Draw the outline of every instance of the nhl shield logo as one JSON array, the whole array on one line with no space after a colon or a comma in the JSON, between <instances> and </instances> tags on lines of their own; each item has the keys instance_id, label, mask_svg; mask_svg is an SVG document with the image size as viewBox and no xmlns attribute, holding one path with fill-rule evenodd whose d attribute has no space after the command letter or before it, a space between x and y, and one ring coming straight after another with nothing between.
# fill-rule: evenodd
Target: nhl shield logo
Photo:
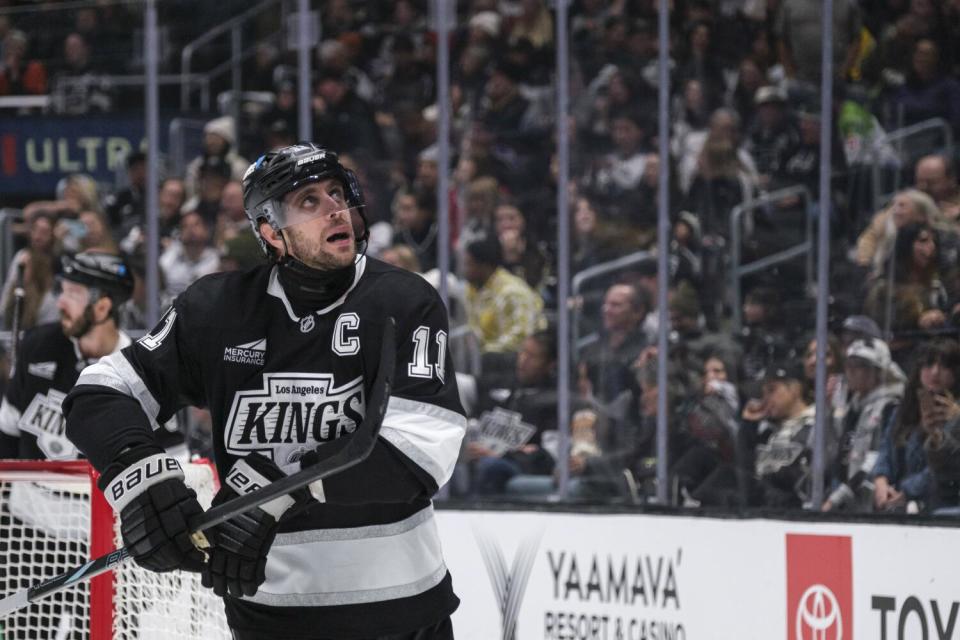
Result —
<instances>
[{"instance_id":1,"label":"nhl shield logo","mask_svg":"<svg viewBox=\"0 0 960 640\"><path fill-rule=\"evenodd\" d=\"M315 318L311 315L303 318L300 323L300 329L302 333L308 333L314 329L315 325Z\"/></svg>"}]
</instances>

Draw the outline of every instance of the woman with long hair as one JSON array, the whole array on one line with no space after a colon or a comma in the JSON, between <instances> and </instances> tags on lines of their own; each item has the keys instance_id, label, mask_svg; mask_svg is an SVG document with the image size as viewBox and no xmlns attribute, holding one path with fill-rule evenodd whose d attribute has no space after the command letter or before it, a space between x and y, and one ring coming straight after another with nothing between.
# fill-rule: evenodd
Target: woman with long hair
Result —
<instances>
[{"instance_id":1,"label":"woman with long hair","mask_svg":"<svg viewBox=\"0 0 960 640\"><path fill-rule=\"evenodd\" d=\"M15 302L14 290L17 284L19 268L23 268L23 284L25 292L20 325L21 329L27 329L39 324L57 321L59 316L53 291L53 281L56 253L54 231L55 220L52 216L44 212L38 212L29 223L29 245L17 252L9 265L0 304L3 314L4 327L10 328L12 324Z\"/></svg>"},{"instance_id":2,"label":"woman with long hair","mask_svg":"<svg viewBox=\"0 0 960 640\"><path fill-rule=\"evenodd\" d=\"M960 394L960 344L950 339L941 339L921 345L906 387L902 403L886 428L872 475L874 483L874 507L879 511L894 511L906 508L909 503L928 503L932 497L933 482L925 447L929 435L942 428L947 421L960 416L960 406L956 403Z\"/></svg>"},{"instance_id":3,"label":"woman with long hair","mask_svg":"<svg viewBox=\"0 0 960 640\"><path fill-rule=\"evenodd\" d=\"M864 308L866 313L872 317L882 326L886 325L889 305L889 328L895 334L890 348L902 358L918 336L909 334L922 330L933 330L946 324L950 302L956 293L956 269L945 271L940 256L940 236L928 222L907 224L898 232L894 246L893 283L886 278L875 281L869 291ZM887 290L892 286L892 296Z\"/></svg>"},{"instance_id":4,"label":"woman with long hair","mask_svg":"<svg viewBox=\"0 0 960 640\"><path fill-rule=\"evenodd\" d=\"M860 235L857 240L856 259L857 263L871 270L873 275L877 277L886 272L893 249L898 230L913 222L927 222L935 228L942 227L947 223L935 201L927 194L917 189L910 188L896 193L888 206L874 216L869 225Z\"/></svg>"}]
</instances>

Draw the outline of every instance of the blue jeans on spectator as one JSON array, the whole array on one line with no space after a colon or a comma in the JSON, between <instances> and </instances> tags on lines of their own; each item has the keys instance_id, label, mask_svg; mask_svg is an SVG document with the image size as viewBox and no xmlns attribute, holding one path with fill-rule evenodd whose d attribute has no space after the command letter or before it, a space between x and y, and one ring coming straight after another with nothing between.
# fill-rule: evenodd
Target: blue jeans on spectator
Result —
<instances>
[{"instance_id":1,"label":"blue jeans on spectator","mask_svg":"<svg viewBox=\"0 0 960 640\"><path fill-rule=\"evenodd\" d=\"M515 461L499 457L486 457L478 460L476 466L474 487L476 492L481 495L498 495L503 494L507 483L512 478L523 471Z\"/></svg>"}]
</instances>

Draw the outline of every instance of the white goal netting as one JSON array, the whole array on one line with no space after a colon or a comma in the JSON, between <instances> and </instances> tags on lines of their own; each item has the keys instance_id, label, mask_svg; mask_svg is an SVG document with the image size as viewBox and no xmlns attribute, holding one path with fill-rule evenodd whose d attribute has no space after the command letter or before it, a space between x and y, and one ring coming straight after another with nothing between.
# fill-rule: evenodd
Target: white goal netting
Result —
<instances>
[{"instance_id":1,"label":"white goal netting","mask_svg":"<svg viewBox=\"0 0 960 640\"><path fill-rule=\"evenodd\" d=\"M144 639L230 639L221 600L200 584L199 574L175 572L161 574L145 571L130 560L112 573L65 590L0 620L0 640L52 639L57 640ZM120 546L119 524L100 495L91 500L92 483L88 464L81 462L0 461L0 597L25 589ZM215 492L214 473L208 464L185 464L188 484L196 488L201 505L207 508Z\"/></svg>"}]
</instances>

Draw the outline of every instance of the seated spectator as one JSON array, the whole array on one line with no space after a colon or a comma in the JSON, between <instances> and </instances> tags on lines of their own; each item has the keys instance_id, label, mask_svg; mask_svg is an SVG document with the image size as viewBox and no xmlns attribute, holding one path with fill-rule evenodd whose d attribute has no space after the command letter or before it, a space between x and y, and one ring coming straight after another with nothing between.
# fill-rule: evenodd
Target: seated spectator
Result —
<instances>
[{"instance_id":1,"label":"seated spectator","mask_svg":"<svg viewBox=\"0 0 960 640\"><path fill-rule=\"evenodd\" d=\"M407 104L423 109L435 101L435 80L433 71L418 54L415 40L408 34L398 34L392 40L392 66L387 75L381 82L381 99L379 103L381 110L390 111L400 104ZM358 92L363 97L369 100L373 96L363 96L362 92Z\"/></svg>"},{"instance_id":2,"label":"seated spectator","mask_svg":"<svg viewBox=\"0 0 960 640\"><path fill-rule=\"evenodd\" d=\"M856 340L862 340L871 339L882 340L883 338L880 328L874 320L864 315L852 315L843 320L840 337L844 350L845 350Z\"/></svg>"},{"instance_id":3,"label":"seated spectator","mask_svg":"<svg viewBox=\"0 0 960 640\"><path fill-rule=\"evenodd\" d=\"M510 21L507 36L508 42L516 42L524 39L530 42L536 50L545 53L549 52L553 45L554 34L553 19L550 11L542 0L523 0L519 5L519 13Z\"/></svg>"},{"instance_id":4,"label":"seated spectator","mask_svg":"<svg viewBox=\"0 0 960 640\"><path fill-rule=\"evenodd\" d=\"M616 257L622 253L618 241L616 228L600 217L593 201L586 196L579 196L576 200L572 209L573 217L571 245L571 272L577 273L591 266L605 262Z\"/></svg>"},{"instance_id":5,"label":"seated spectator","mask_svg":"<svg viewBox=\"0 0 960 640\"><path fill-rule=\"evenodd\" d=\"M688 138L692 135L694 140L701 140L705 135L713 108L707 101L701 81L697 79L689 79L683 85L682 95L676 99L679 103L679 112L673 119L670 141L671 156L680 157L684 155L688 148Z\"/></svg>"},{"instance_id":6,"label":"seated spectator","mask_svg":"<svg viewBox=\"0 0 960 640\"><path fill-rule=\"evenodd\" d=\"M778 7L772 27L776 38L779 60L788 78L819 86L821 81L822 62L821 53L823 37L821 12L818 7L804 0L784 0ZM860 39L863 17L858 3L846 2L837 5L833 15L833 68L837 78L846 79L860 51Z\"/></svg>"},{"instance_id":7,"label":"seated spectator","mask_svg":"<svg viewBox=\"0 0 960 640\"><path fill-rule=\"evenodd\" d=\"M277 84L276 97L271 107L262 117L260 121L264 128L264 135L267 140L266 149L271 150L294 143L296 139L290 139L292 133L298 131L297 92L296 84L290 80L282 80Z\"/></svg>"},{"instance_id":8,"label":"seated spectator","mask_svg":"<svg viewBox=\"0 0 960 640\"><path fill-rule=\"evenodd\" d=\"M120 327L125 330L145 330L150 328L147 319L147 300L146 271L144 249L141 245L135 253L125 254L125 260L130 269L133 276L134 286L130 298L120 306L118 316ZM160 296L158 309L163 310L169 307L172 302L172 298L166 294L166 286L163 269L158 269L158 285Z\"/></svg>"},{"instance_id":9,"label":"seated spectator","mask_svg":"<svg viewBox=\"0 0 960 640\"><path fill-rule=\"evenodd\" d=\"M545 320L542 314L543 305L542 298L521 279L511 274L500 266L500 246L495 238L487 237L467 244L464 266L464 277L468 284L466 294L466 308L469 325L479 340L481 351L500 353L517 351L526 337L545 326Z\"/></svg>"},{"instance_id":10,"label":"seated spectator","mask_svg":"<svg viewBox=\"0 0 960 640\"><path fill-rule=\"evenodd\" d=\"M671 328L669 358L683 371L692 373L698 371L707 357L712 354L723 357L727 361L742 361L743 355L740 347L729 333L710 331L706 326L699 293L689 282L673 277L675 284L668 293L668 309Z\"/></svg>"},{"instance_id":11,"label":"seated spectator","mask_svg":"<svg viewBox=\"0 0 960 640\"><path fill-rule=\"evenodd\" d=\"M486 69L489 64L494 48L481 43L474 43L468 42L462 49L456 61L456 66L452 70L456 76L452 79L454 89L463 105L468 111L474 112L483 98L486 81ZM478 16L473 16L467 37L472 38L474 33L483 32L481 28L472 26ZM491 12L484 12L495 16L498 21L500 17Z\"/></svg>"},{"instance_id":12,"label":"seated spectator","mask_svg":"<svg viewBox=\"0 0 960 640\"><path fill-rule=\"evenodd\" d=\"M498 409L519 413L519 421L533 426L535 430L525 444L498 455L480 440L466 444L467 459L475 463L475 490L482 495L501 494L509 480L519 474L548 476L554 471L554 457L542 447L542 437L545 432L557 433L556 363L556 343L555 332L545 329L525 338L517 355L515 381L506 388L486 389L481 377L477 414Z\"/></svg>"},{"instance_id":13,"label":"seated spectator","mask_svg":"<svg viewBox=\"0 0 960 640\"><path fill-rule=\"evenodd\" d=\"M210 229L205 219L198 213L193 211L184 214L181 218L179 228L179 237L170 244L160 257L159 264L167 284L166 293L171 299L180 294L193 282L203 276L215 272L219 269L220 255L210 244L211 236Z\"/></svg>"},{"instance_id":14,"label":"seated spectator","mask_svg":"<svg viewBox=\"0 0 960 640\"><path fill-rule=\"evenodd\" d=\"M248 160L240 156L236 148L236 126L232 117L228 116L222 116L207 122L204 126L201 153L187 165L184 180L188 198L196 197L200 190L200 172L202 166L211 164L211 158L218 158L226 168L226 179L240 181L250 164Z\"/></svg>"},{"instance_id":15,"label":"seated spectator","mask_svg":"<svg viewBox=\"0 0 960 640\"><path fill-rule=\"evenodd\" d=\"M592 192L603 197L614 208L622 198L640 185L649 151L646 142L649 123L643 115L632 109L625 109L611 115L611 138L614 148L599 160L599 165L591 175L587 184ZM631 212L625 210L620 217L627 218Z\"/></svg>"},{"instance_id":16,"label":"seated spectator","mask_svg":"<svg viewBox=\"0 0 960 640\"><path fill-rule=\"evenodd\" d=\"M881 12L873 11L864 17L872 20L875 26L869 27L876 41L876 46L871 50L867 50L862 64L864 77L873 84L880 83L891 85L902 83L911 66L912 51L916 42L923 38L936 38L936 32L944 23L935 15L924 15L923 7L934 9L935 2L922 1L905 3L906 7L887 4L878 6Z\"/></svg>"},{"instance_id":17,"label":"seated spectator","mask_svg":"<svg viewBox=\"0 0 960 640\"><path fill-rule=\"evenodd\" d=\"M99 188L95 180L88 175L77 173L68 175L57 183L55 200L43 200L33 201L26 205L23 210L24 221L28 226L35 212L43 212L55 218L76 218L80 212L86 210L101 211Z\"/></svg>"},{"instance_id":18,"label":"seated spectator","mask_svg":"<svg viewBox=\"0 0 960 640\"><path fill-rule=\"evenodd\" d=\"M495 232L501 245L502 263L503 267L515 275L524 279L531 288L539 292L544 287L549 265L549 259L543 244L528 234L525 214L516 204L505 202L498 206L495 213Z\"/></svg>"},{"instance_id":19,"label":"seated spectator","mask_svg":"<svg viewBox=\"0 0 960 640\"><path fill-rule=\"evenodd\" d=\"M458 249L462 253L465 247L476 239L490 235L494 230L494 215L500 200L500 186L497 180L491 176L479 176L471 179L465 183L465 188L461 194L462 200L462 209L464 213L457 240Z\"/></svg>"},{"instance_id":20,"label":"seated spectator","mask_svg":"<svg viewBox=\"0 0 960 640\"><path fill-rule=\"evenodd\" d=\"M692 497L707 478L722 465L731 467L737 463L735 458L740 404L739 395L735 382L733 367L715 355L710 355L703 363L701 384L694 396L686 413L683 427L690 436L684 451L671 452L671 475L677 478L681 494L692 507L696 503Z\"/></svg>"},{"instance_id":21,"label":"seated spectator","mask_svg":"<svg viewBox=\"0 0 960 640\"><path fill-rule=\"evenodd\" d=\"M15 29L8 32L3 41L3 63L0 67L0 95L43 95L47 93L47 71L43 63L37 60L28 60L26 57L28 42L26 35L21 31Z\"/></svg>"},{"instance_id":22,"label":"seated spectator","mask_svg":"<svg viewBox=\"0 0 960 640\"><path fill-rule=\"evenodd\" d=\"M631 64L616 65L607 63L595 73L588 75L591 79L585 91L573 109L577 126L573 131L587 151L599 153L609 151L611 140L611 116L616 112L642 109L645 104L641 99L650 96L651 88L634 72Z\"/></svg>"},{"instance_id":23,"label":"seated spectator","mask_svg":"<svg viewBox=\"0 0 960 640\"><path fill-rule=\"evenodd\" d=\"M933 198L943 217L944 221L956 225L960 224L960 188L956 168L956 163L946 155L936 154L922 157L917 163L915 170L915 187Z\"/></svg>"},{"instance_id":24,"label":"seated spectator","mask_svg":"<svg viewBox=\"0 0 960 640\"><path fill-rule=\"evenodd\" d=\"M54 289L54 275L57 257L54 239L55 217L39 210L32 218L29 227L29 245L15 254L7 270L7 276L0 301L0 307L3 311L4 326L8 329L12 327L15 298L14 292L21 274L25 295L22 305L20 327L24 330L40 324L57 321L59 316Z\"/></svg>"},{"instance_id":25,"label":"seated spectator","mask_svg":"<svg viewBox=\"0 0 960 640\"><path fill-rule=\"evenodd\" d=\"M705 170L716 174L720 167L716 165L722 158L728 163L733 162L744 174L748 183L755 184L757 175L755 163L749 153L741 144L742 127L739 115L731 109L721 108L711 114L708 128L701 133L693 132L688 136L688 142L677 161L677 170L680 189L684 193L689 193L695 177ZM710 151L705 154L704 150L709 146Z\"/></svg>"},{"instance_id":26,"label":"seated spectator","mask_svg":"<svg viewBox=\"0 0 960 640\"><path fill-rule=\"evenodd\" d=\"M145 192L147 175L146 154L142 152L132 152L126 159L128 185L115 193L108 195L104 200L104 210L115 237L121 239L126 237L135 226L142 226L145 212Z\"/></svg>"},{"instance_id":27,"label":"seated spectator","mask_svg":"<svg viewBox=\"0 0 960 640\"><path fill-rule=\"evenodd\" d=\"M685 281L697 288L700 288L702 275L702 237L700 221L693 213L681 210L673 224L670 245L671 259L677 263L674 275L676 282Z\"/></svg>"},{"instance_id":28,"label":"seated spectator","mask_svg":"<svg viewBox=\"0 0 960 640\"><path fill-rule=\"evenodd\" d=\"M599 332L588 338L580 357L582 383L588 383L582 390L583 395L594 398L602 405L607 405L623 392L631 387L634 376L632 369L634 363L647 345L646 335L643 329L643 323L650 305L643 292L632 284L618 283L609 287L606 292L601 310L602 326Z\"/></svg>"},{"instance_id":29,"label":"seated spectator","mask_svg":"<svg viewBox=\"0 0 960 640\"><path fill-rule=\"evenodd\" d=\"M231 169L223 156L215 155L204 156L197 170L197 192L183 206L182 211L198 212L205 220L208 226L214 229L220 209L220 204L224 189L231 179Z\"/></svg>"},{"instance_id":30,"label":"seated spectator","mask_svg":"<svg viewBox=\"0 0 960 640\"><path fill-rule=\"evenodd\" d=\"M810 499L812 478L811 468L815 415L815 406L807 404L804 393L802 368L793 362L787 361L771 366L764 375L763 398L750 400L743 410L740 430L739 447L744 456L741 461L747 473L744 477L746 503L750 505L783 508L799 508Z\"/></svg>"},{"instance_id":31,"label":"seated spectator","mask_svg":"<svg viewBox=\"0 0 960 640\"><path fill-rule=\"evenodd\" d=\"M373 107L357 94L346 77L337 71L323 69L315 85L312 103L313 117L313 135L315 140L322 140L327 148L342 153L364 150L376 157L382 157L385 150L384 143L380 129L375 119Z\"/></svg>"},{"instance_id":32,"label":"seated spectator","mask_svg":"<svg viewBox=\"0 0 960 640\"><path fill-rule=\"evenodd\" d=\"M370 77L354 64L350 55L350 49L341 40L329 39L322 41L317 49L317 56L320 69L329 69L342 74L361 98L370 103L376 96L377 89Z\"/></svg>"},{"instance_id":33,"label":"seated spectator","mask_svg":"<svg viewBox=\"0 0 960 640\"><path fill-rule=\"evenodd\" d=\"M834 426L838 436L841 434L842 411L847 402L848 388L844 374L845 368L844 358L845 350L840 340L832 334L828 334L826 353L826 396L834 417ZM807 341L803 354L804 385L807 401L811 403L815 402L816 369L817 365L817 339L814 337Z\"/></svg>"},{"instance_id":34,"label":"seated spectator","mask_svg":"<svg viewBox=\"0 0 960 640\"><path fill-rule=\"evenodd\" d=\"M228 241L233 239L241 234L251 230L249 222L245 212L243 201L243 192L241 183L237 181L230 181L222 189L219 210L216 217L216 223L214 235L214 246L221 247Z\"/></svg>"},{"instance_id":35,"label":"seated spectator","mask_svg":"<svg viewBox=\"0 0 960 640\"><path fill-rule=\"evenodd\" d=\"M897 193L888 207L874 215L869 225L858 237L856 247L856 261L859 266L870 268L875 276L884 273L887 268L897 231L910 223L921 223L936 224L940 217L940 213L933 199L925 193L916 189L907 189Z\"/></svg>"},{"instance_id":36,"label":"seated spectator","mask_svg":"<svg viewBox=\"0 0 960 640\"><path fill-rule=\"evenodd\" d=\"M162 181L158 198L159 222L161 239L168 239L179 225L179 219L181 211L186 199L186 187L184 182L181 178L172 177Z\"/></svg>"},{"instance_id":37,"label":"seated spectator","mask_svg":"<svg viewBox=\"0 0 960 640\"><path fill-rule=\"evenodd\" d=\"M493 174L519 193L526 181L533 181L541 175L540 155L548 130L545 123L537 119L528 99L523 96L519 89L519 82L523 79L524 71L502 59L491 68L485 87L484 96L480 103L475 122L489 138L489 152L493 159L503 164L506 172Z\"/></svg>"},{"instance_id":38,"label":"seated spectator","mask_svg":"<svg viewBox=\"0 0 960 640\"><path fill-rule=\"evenodd\" d=\"M621 393L606 410L586 409L581 416L582 428L589 434L596 431L594 447L583 446L580 454L571 450L570 473L580 477L578 492L583 495L609 497L630 495L634 500L652 497L656 491L655 481L657 464L656 441L658 406L658 360L656 346L644 350L633 367L635 378L630 388ZM668 367L667 410L669 460L680 458L686 453L690 438L685 425L690 403L685 371L671 363ZM592 444L590 437L582 437L586 444Z\"/></svg>"},{"instance_id":39,"label":"seated spectator","mask_svg":"<svg viewBox=\"0 0 960 640\"><path fill-rule=\"evenodd\" d=\"M759 187L766 189L771 189L789 185L773 185L774 176L780 175L782 167L800 141L799 129L788 108L786 92L778 87L764 86L757 91L755 100L756 108L756 117L749 129L746 143L746 147L756 161L759 178Z\"/></svg>"},{"instance_id":40,"label":"seated spectator","mask_svg":"<svg viewBox=\"0 0 960 640\"><path fill-rule=\"evenodd\" d=\"M242 87L244 91L263 92L269 92L274 89L276 73L279 61L279 53L276 46L268 42L260 42L256 46L254 55L245 62L242 74Z\"/></svg>"},{"instance_id":41,"label":"seated spectator","mask_svg":"<svg viewBox=\"0 0 960 640\"><path fill-rule=\"evenodd\" d=\"M74 31L65 38L63 46L63 67L53 74L51 82L52 103L55 111L60 114L79 115L97 112L103 113L113 110L115 99L115 88L109 83L103 70L94 67L92 59L90 46L85 36Z\"/></svg>"},{"instance_id":42,"label":"seated spectator","mask_svg":"<svg viewBox=\"0 0 960 640\"><path fill-rule=\"evenodd\" d=\"M806 187L814 197L818 197L821 148L821 132L822 118L820 112L819 97L804 100L794 109L800 133L799 142L786 157L779 173L775 176L777 185L801 185ZM847 169L845 152L842 137L835 132L832 137L831 159L833 170L842 175Z\"/></svg>"},{"instance_id":43,"label":"seated spectator","mask_svg":"<svg viewBox=\"0 0 960 640\"><path fill-rule=\"evenodd\" d=\"M821 510L850 510L858 512L872 511L873 489L866 484L876 462L883 434L903 396L905 377L892 360L886 343L873 337L854 341L846 351L845 372L850 394L844 414L836 458L832 464L834 487Z\"/></svg>"},{"instance_id":44,"label":"seated spectator","mask_svg":"<svg viewBox=\"0 0 960 640\"><path fill-rule=\"evenodd\" d=\"M158 226L161 251L165 249L172 240L172 236L176 233L179 225L180 214L186 199L185 186L182 179L175 177L165 178L161 183L158 198ZM131 228L128 234L120 240L119 245L124 253L130 255L137 253L142 246L145 230L143 226L138 225Z\"/></svg>"},{"instance_id":45,"label":"seated spectator","mask_svg":"<svg viewBox=\"0 0 960 640\"><path fill-rule=\"evenodd\" d=\"M437 256L437 240L438 226L435 210L435 194L424 194L418 197L415 193L400 191L394 198L393 244L403 244L409 246L415 253L423 271L428 271L436 266Z\"/></svg>"},{"instance_id":46,"label":"seated spectator","mask_svg":"<svg viewBox=\"0 0 960 640\"><path fill-rule=\"evenodd\" d=\"M931 39L924 38L917 41L913 47L910 70L907 75L906 83L894 93L893 100L895 107L903 112L903 124L908 125L934 118L944 118L952 129L955 136L960 132L960 82L955 78L942 72L940 56L940 46Z\"/></svg>"},{"instance_id":47,"label":"seated spectator","mask_svg":"<svg viewBox=\"0 0 960 640\"><path fill-rule=\"evenodd\" d=\"M939 412L945 416L946 420L943 426L939 426L939 419L930 421L930 427L924 444L927 454L928 465L932 475L933 487L933 495L931 505L934 515L957 515L960 511L956 505L960 499L960 407L951 395L938 396L934 399L942 405Z\"/></svg>"},{"instance_id":48,"label":"seated spectator","mask_svg":"<svg viewBox=\"0 0 960 640\"><path fill-rule=\"evenodd\" d=\"M787 332L784 322L781 293L772 286L761 285L750 290L744 298L742 310L743 325L738 341L743 351L743 369L747 379L755 379L774 361L784 357L789 347Z\"/></svg>"},{"instance_id":49,"label":"seated spectator","mask_svg":"<svg viewBox=\"0 0 960 640\"><path fill-rule=\"evenodd\" d=\"M754 57L747 56L740 61L737 71L737 77L729 101L740 117L742 122L751 124L755 117L757 91L766 84L766 77L764 71Z\"/></svg>"},{"instance_id":50,"label":"seated spectator","mask_svg":"<svg viewBox=\"0 0 960 640\"><path fill-rule=\"evenodd\" d=\"M701 84L709 104L718 104L722 99L725 93L725 81L722 67L712 42L712 26L706 21L697 21L688 27L685 55L677 71L677 84L682 86L684 82L690 79L697 79Z\"/></svg>"},{"instance_id":51,"label":"seated spectator","mask_svg":"<svg viewBox=\"0 0 960 640\"><path fill-rule=\"evenodd\" d=\"M711 117L710 127L695 157L681 158L679 170L681 189L686 184L684 209L693 212L700 218L705 236L726 238L729 233L729 215L734 207L753 198L757 183L756 167L751 156L740 144L740 131L739 116L731 109L718 109Z\"/></svg>"},{"instance_id":52,"label":"seated spectator","mask_svg":"<svg viewBox=\"0 0 960 640\"><path fill-rule=\"evenodd\" d=\"M235 236L227 240L219 247L220 257L219 271L225 271L238 270L245 271L263 263L264 257L258 241L252 230L248 227L245 231L241 231Z\"/></svg>"},{"instance_id":53,"label":"seated spectator","mask_svg":"<svg viewBox=\"0 0 960 640\"><path fill-rule=\"evenodd\" d=\"M80 240L79 251L90 251L115 255L119 255L119 248L112 235L106 217L102 214L96 211L87 210L80 213L78 219L84 229L84 233Z\"/></svg>"},{"instance_id":54,"label":"seated spectator","mask_svg":"<svg viewBox=\"0 0 960 640\"><path fill-rule=\"evenodd\" d=\"M923 443L933 434L941 431L948 421L958 415L955 398L960 397L960 346L956 341L940 339L921 345L915 359L915 364L906 385L902 403L888 425L881 441L879 453L872 475L874 486L874 506L877 511L912 512L911 502L919 509L929 506L935 497L932 475ZM939 437L934 435L933 445Z\"/></svg>"},{"instance_id":55,"label":"seated spectator","mask_svg":"<svg viewBox=\"0 0 960 640\"><path fill-rule=\"evenodd\" d=\"M893 282L888 278L878 279L870 287L864 306L865 313L880 323L887 321L889 289L892 285L893 306L889 325L895 337L891 349L900 361L905 352L919 339L918 330L928 330L944 327L951 311L950 302L957 297L957 272L955 266L948 271L941 271L939 237L930 225L923 223L911 223L901 229L897 235L894 250Z\"/></svg>"},{"instance_id":56,"label":"seated spectator","mask_svg":"<svg viewBox=\"0 0 960 640\"><path fill-rule=\"evenodd\" d=\"M414 273L422 273L420 263L415 253L411 247L405 244L397 244L384 249L380 254L379 259L387 263Z\"/></svg>"}]
</instances>

